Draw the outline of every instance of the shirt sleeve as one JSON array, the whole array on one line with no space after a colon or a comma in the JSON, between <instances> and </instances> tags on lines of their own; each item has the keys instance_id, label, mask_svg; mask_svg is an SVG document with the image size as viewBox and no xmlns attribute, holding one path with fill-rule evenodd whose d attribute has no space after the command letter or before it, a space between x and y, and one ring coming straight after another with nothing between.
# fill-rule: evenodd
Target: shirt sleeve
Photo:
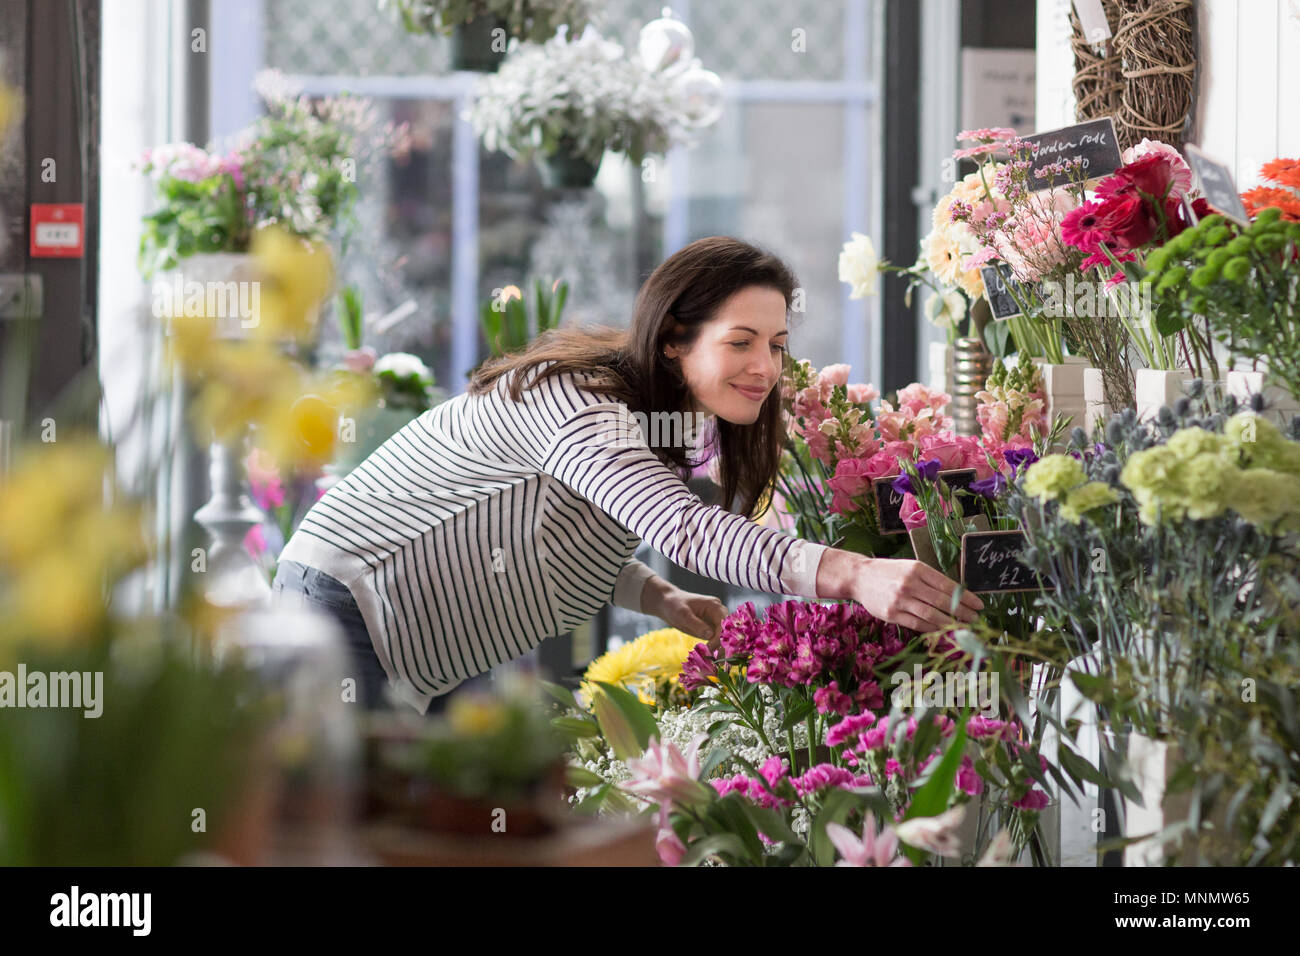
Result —
<instances>
[{"instance_id":1,"label":"shirt sleeve","mask_svg":"<svg viewBox=\"0 0 1300 956\"><path fill-rule=\"evenodd\" d=\"M629 558L618 575L610 602L619 607L643 614L641 601L644 587L648 580L656 576L654 571L643 563L633 558Z\"/></svg>"},{"instance_id":2,"label":"shirt sleeve","mask_svg":"<svg viewBox=\"0 0 1300 956\"><path fill-rule=\"evenodd\" d=\"M821 557L827 548L760 525L746 517L703 502L648 446L635 417L622 402L597 402L579 408L558 426L540 468L604 511L663 555L686 570L734 585L770 593L816 598L816 574Z\"/></svg>"}]
</instances>

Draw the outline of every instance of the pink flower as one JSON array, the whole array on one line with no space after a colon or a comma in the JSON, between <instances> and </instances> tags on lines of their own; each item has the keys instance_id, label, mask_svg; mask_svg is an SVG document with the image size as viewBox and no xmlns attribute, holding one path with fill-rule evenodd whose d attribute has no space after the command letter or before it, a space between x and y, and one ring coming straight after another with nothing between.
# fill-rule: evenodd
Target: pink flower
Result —
<instances>
[{"instance_id":1,"label":"pink flower","mask_svg":"<svg viewBox=\"0 0 1300 956\"><path fill-rule=\"evenodd\" d=\"M851 830L838 823L828 823L825 833L841 857L836 866L868 867L912 866L910 861L898 854L898 838L890 828L886 827L877 835L874 816L867 813L861 838L855 836Z\"/></svg>"},{"instance_id":2,"label":"pink flower","mask_svg":"<svg viewBox=\"0 0 1300 956\"><path fill-rule=\"evenodd\" d=\"M708 685L717 672L713 654L709 651L707 642L700 642L691 650L683 664L680 676L680 684L683 689L689 690Z\"/></svg>"},{"instance_id":3,"label":"pink flower","mask_svg":"<svg viewBox=\"0 0 1300 956\"><path fill-rule=\"evenodd\" d=\"M253 556L258 557L266 553L268 548L261 524L257 524L249 529L243 541L243 545Z\"/></svg>"},{"instance_id":4,"label":"pink flower","mask_svg":"<svg viewBox=\"0 0 1300 956\"><path fill-rule=\"evenodd\" d=\"M927 519L925 511L921 509L915 497L909 493L905 493L900 510L900 517L905 527L909 530L926 527Z\"/></svg>"},{"instance_id":5,"label":"pink flower","mask_svg":"<svg viewBox=\"0 0 1300 956\"><path fill-rule=\"evenodd\" d=\"M823 367L818 374L818 384L839 385L847 386L851 366L847 364L841 363Z\"/></svg>"},{"instance_id":6,"label":"pink flower","mask_svg":"<svg viewBox=\"0 0 1300 956\"><path fill-rule=\"evenodd\" d=\"M847 401L857 404L868 404L881 396L879 390L872 385L868 384L851 384L847 386Z\"/></svg>"},{"instance_id":7,"label":"pink flower","mask_svg":"<svg viewBox=\"0 0 1300 956\"><path fill-rule=\"evenodd\" d=\"M285 494L278 469L268 453L254 447L249 453L244 462L252 495L259 507L267 511L284 504Z\"/></svg>"},{"instance_id":8,"label":"pink flower","mask_svg":"<svg viewBox=\"0 0 1300 956\"><path fill-rule=\"evenodd\" d=\"M869 728L876 720L876 716L870 712L847 717L830 728L827 733L826 740L827 746L834 747L839 746L845 742L854 738L863 731Z\"/></svg>"},{"instance_id":9,"label":"pink flower","mask_svg":"<svg viewBox=\"0 0 1300 956\"><path fill-rule=\"evenodd\" d=\"M956 787L969 795L977 795L983 792L984 786L983 780L975 770L973 760L968 756L964 756L956 777Z\"/></svg>"},{"instance_id":10,"label":"pink flower","mask_svg":"<svg viewBox=\"0 0 1300 956\"><path fill-rule=\"evenodd\" d=\"M759 772L770 788L774 790L786 776L788 770L786 762L777 756L769 756L759 768Z\"/></svg>"},{"instance_id":11,"label":"pink flower","mask_svg":"<svg viewBox=\"0 0 1300 956\"><path fill-rule=\"evenodd\" d=\"M996 127L992 128L980 128L964 130L958 133L956 137L958 141L970 141L1007 143L1017 139L1018 135L1014 129L1003 127Z\"/></svg>"},{"instance_id":12,"label":"pink flower","mask_svg":"<svg viewBox=\"0 0 1300 956\"><path fill-rule=\"evenodd\" d=\"M345 352L343 359L345 365L350 371L361 374L370 371L373 367L377 359L377 351L373 348L366 345L358 349Z\"/></svg>"},{"instance_id":13,"label":"pink flower","mask_svg":"<svg viewBox=\"0 0 1300 956\"><path fill-rule=\"evenodd\" d=\"M692 806L710 799L709 789L697 779L700 773L699 750L708 735L700 734L691 743L685 756L673 743L661 744L658 738L652 739L641 757L629 759L626 764L632 773L632 779L620 785L623 790L661 805L665 803Z\"/></svg>"},{"instance_id":14,"label":"pink flower","mask_svg":"<svg viewBox=\"0 0 1300 956\"><path fill-rule=\"evenodd\" d=\"M1012 806L1018 809L1029 811L1039 811L1046 807L1050 801L1046 792L1037 788L1031 788L1025 795L1018 800L1013 802Z\"/></svg>"},{"instance_id":15,"label":"pink flower","mask_svg":"<svg viewBox=\"0 0 1300 956\"><path fill-rule=\"evenodd\" d=\"M918 817L903 821L896 826L895 831L899 839L908 844L924 851L946 857L956 857L960 855L960 844L957 831L965 815L965 805L958 805L935 817Z\"/></svg>"},{"instance_id":16,"label":"pink flower","mask_svg":"<svg viewBox=\"0 0 1300 956\"><path fill-rule=\"evenodd\" d=\"M1006 725L1004 721L975 715L969 718L966 726L967 736L972 739L979 739L997 736Z\"/></svg>"},{"instance_id":17,"label":"pink flower","mask_svg":"<svg viewBox=\"0 0 1300 956\"><path fill-rule=\"evenodd\" d=\"M1100 202L1085 202L1065 216L1061 224L1061 238L1064 243L1089 253L1095 252L1103 242L1110 240L1110 233L1102 228L1100 214L1104 204Z\"/></svg>"},{"instance_id":18,"label":"pink flower","mask_svg":"<svg viewBox=\"0 0 1300 956\"><path fill-rule=\"evenodd\" d=\"M658 815L658 829L655 842L655 849L662 863L668 866L678 866L685 855L687 848L672 828L669 818L671 809L669 804L664 803L659 806Z\"/></svg>"},{"instance_id":19,"label":"pink flower","mask_svg":"<svg viewBox=\"0 0 1300 956\"><path fill-rule=\"evenodd\" d=\"M819 713L835 713L841 716L849 715L853 708L853 699L839 690L838 681L831 681L828 686L817 689L814 693L814 702Z\"/></svg>"}]
</instances>

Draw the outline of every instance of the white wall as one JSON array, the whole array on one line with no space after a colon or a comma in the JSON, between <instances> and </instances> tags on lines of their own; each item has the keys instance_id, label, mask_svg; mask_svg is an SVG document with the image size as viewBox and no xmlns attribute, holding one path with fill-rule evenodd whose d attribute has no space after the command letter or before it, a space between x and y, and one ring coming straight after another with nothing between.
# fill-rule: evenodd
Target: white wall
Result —
<instances>
[{"instance_id":1,"label":"white wall","mask_svg":"<svg viewBox=\"0 0 1300 956\"><path fill-rule=\"evenodd\" d=\"M1198 0L1196 7L1199 49L1196 98L1190 141L1234 169L1240 190L1256 185L1259 166L1276 156L1300 157L1300 0ZM1073 123L1073 98L1070 86L1073 70L1073 57L1069 42L1068 12L1070 0L1038 0L1038 110L1040 130Z\"/></svg>"}]
</instances>

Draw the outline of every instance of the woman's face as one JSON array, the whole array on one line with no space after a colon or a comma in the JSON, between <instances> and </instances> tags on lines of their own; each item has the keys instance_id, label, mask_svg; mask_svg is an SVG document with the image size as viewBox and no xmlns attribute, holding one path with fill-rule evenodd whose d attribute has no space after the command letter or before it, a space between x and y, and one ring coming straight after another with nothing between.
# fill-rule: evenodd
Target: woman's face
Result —
<instances>
[{"instance_id":1,"label":"woman's face","mask_svg":"<svg viewBox=\"0 0 1300 956\"><path fill-rule=\"evenodd\" d=\"M787 303L781 292L768 287L752 286L738 291L726 300L711 320L702 325L696 341L686 351L672 345L664 347L668 358L678 358L694 404L693 410L736 424L753 424L757 419L763 403L780 379L788 333L786 329Z\"/></svg>"}]
</instances>

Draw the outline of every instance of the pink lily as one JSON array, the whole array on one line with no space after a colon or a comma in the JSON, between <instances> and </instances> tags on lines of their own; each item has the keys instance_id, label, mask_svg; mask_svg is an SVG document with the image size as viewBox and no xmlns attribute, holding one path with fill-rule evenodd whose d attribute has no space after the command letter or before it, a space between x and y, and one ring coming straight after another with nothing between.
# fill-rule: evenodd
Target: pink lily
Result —
<instances>
[{"instance_id":1,"label":"pink lily","mask_svg":"<svg viewBox=\"0 0 1300 956\"><path fill-rule=\"evenodd\" d=\"M898 854L899 840L893 830L886 826L877 835L874 817L867 813L861 838L857 837L851 830L837 823L829 823L826 828L827 835L841 857L836 866L868 867L912 866L910 861Z\"/></svg>"}]
</instances>

